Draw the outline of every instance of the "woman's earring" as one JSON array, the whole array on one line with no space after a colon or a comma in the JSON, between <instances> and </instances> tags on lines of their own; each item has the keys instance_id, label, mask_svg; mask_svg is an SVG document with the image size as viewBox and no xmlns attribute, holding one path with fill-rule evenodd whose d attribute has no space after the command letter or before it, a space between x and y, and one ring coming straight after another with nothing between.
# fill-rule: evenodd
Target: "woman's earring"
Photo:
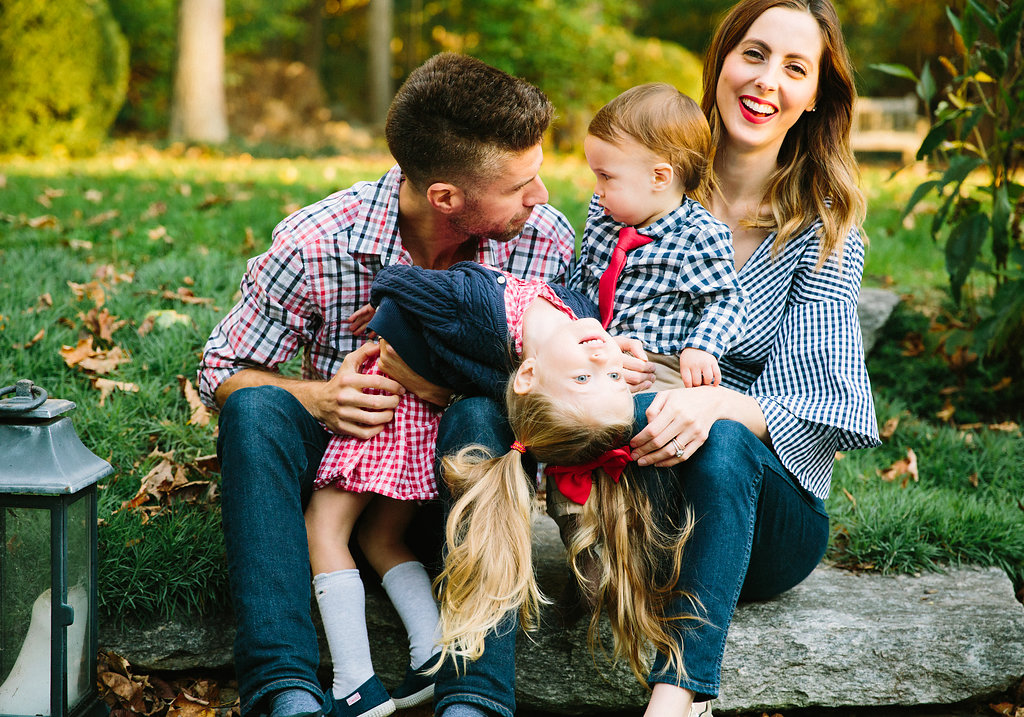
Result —
<instances>
[{"instance_id":1,"label":"woman's earring","mask_svg":"<svg viewBox=\"0 0 1024 717\"><path fill-rule=\"evenodd\" d=\"M816 106L813 106L807 109L808 112L812 112L816 111Z\"/></svg>"}]
</instances>

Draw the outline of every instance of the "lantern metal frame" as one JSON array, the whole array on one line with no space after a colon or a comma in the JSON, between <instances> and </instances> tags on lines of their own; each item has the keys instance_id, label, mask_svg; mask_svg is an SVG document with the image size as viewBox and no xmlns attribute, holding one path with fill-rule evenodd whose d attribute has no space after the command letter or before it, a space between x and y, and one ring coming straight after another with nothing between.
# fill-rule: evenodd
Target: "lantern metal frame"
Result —
<instances>
[{"instance_id":1,"label":"lantern metal frame","mask_svg":"<svg viewBox=\"0 0 1024 717\"><path fill-rule=\"evenodd\" d=\"M99 698L97 686L98 622L98 494L96 481L112 472L112 466L93 454L82 444L65 414L76 406L73 402L46 398L46 393L26 381L18 381L16 398L0 401L0 437L7 436L2 442L13 447L0 456L0 534L6 542L8 509L49 511L50 614L49 713L52 717L103 717L110 712ZM69 600L69 514L83 501L88 535L87 614L77 616ZM68 705L68 627L83 616L87 621L83 670L88 670L88 682L84 692L76 695L77 705ZM50 458L55 478L48 484L34 485L31 475L27 477L19 463L26 453L45 454L44 461ZM0 596L7 590L7 555L0 563ZM12 391L0 388L0 400ZM0 638L6 638L5 626L0 625ZM19 444L29 445L28 450L19 452ZM13 717L7 713L0 713L0 717Z\"/></svg>"}]
</instances>

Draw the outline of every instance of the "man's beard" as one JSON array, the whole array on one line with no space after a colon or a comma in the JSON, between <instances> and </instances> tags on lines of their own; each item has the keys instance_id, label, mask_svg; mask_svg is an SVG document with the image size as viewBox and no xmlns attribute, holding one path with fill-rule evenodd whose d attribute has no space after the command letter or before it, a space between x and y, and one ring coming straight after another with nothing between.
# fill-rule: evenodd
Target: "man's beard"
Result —
<instances>
[{"instance_id":1,"label":"man's beard","mask_svg":"<svg viewBox=\"0 0 1024 717\"><path fill-rule=\"evenodd\" d=\"M502 226L488 225L484 223L483 214L475 203L469 203L464 214L451 218L451 224L460 230L471 236L485 238L500 242L507 242L516 238L522 231L532 212L532 209L526 210L521 216L517 216L510 220Z\"/></svg>"}]
</instances>

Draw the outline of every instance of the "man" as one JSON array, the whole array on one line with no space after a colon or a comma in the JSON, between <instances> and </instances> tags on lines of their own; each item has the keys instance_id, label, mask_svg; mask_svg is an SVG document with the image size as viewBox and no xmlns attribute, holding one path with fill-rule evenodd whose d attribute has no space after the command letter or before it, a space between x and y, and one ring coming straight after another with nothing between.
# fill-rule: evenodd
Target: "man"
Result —
<instances>
[{"instance_id":1,"label":"man","mask_svg":"<svg viewBox=\"0 0 1024 717\"><path fill-rule=\"evenodd\" d=\"M574 250L573 231L563 216L545 204L549 196L538 174L542 159L541 138L550 121L553 108L539 89L470 57L447 53L433 57L412 73L394 98L386 123L386 138L397 165L376 182L361 182L294 213L276 227L270 250L250 260L241 286L242 298L210 335L198 374L203 401L221 410L218 447L223 477L222 507L231 592L238 625L235 660L243 716L269 713L276 717L327 714L340 711L319 686L317 637L310 615L310 576L303 510L330 432L365 437L376 435L389 420L404 388L388 377L359 375L358 367L378 349L365 341L370 283L378 270L395 262L444 269L461 260L476 260L528 278L560 279ZM447 671L449 702L479 702L461 677ZM284 378L276 368L304 350L303 378Z\"/></svg>"}]
</instances>

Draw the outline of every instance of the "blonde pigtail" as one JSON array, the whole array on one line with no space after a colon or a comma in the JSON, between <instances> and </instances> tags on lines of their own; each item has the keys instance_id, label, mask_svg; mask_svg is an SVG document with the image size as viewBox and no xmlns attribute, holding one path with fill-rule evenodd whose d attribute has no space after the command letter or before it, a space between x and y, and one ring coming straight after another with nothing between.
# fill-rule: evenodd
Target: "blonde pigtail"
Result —
<instances>
[{"instance_id":1,"label":"blonde pigtail","mask_svg":"<svg viewBox=\"0 0 1024 717\"><path fill-rule=\"evenodd\" d=\"M484 653L484 636L497 629L507 614L518 613L521 626L531 630L538 623L540 604L546 601L540 592L533 572L531 534L532 493L529 478L523 469L518 451L513 450L494 458L481 446L468 446L455 455L443 459L443 473L457 499L447 520L446 531L447 552L444 569L435 582L436 587L444 586L440 614L442 657L438 664L449 657L475 661Z\"/></svg>"}]
</instances>

